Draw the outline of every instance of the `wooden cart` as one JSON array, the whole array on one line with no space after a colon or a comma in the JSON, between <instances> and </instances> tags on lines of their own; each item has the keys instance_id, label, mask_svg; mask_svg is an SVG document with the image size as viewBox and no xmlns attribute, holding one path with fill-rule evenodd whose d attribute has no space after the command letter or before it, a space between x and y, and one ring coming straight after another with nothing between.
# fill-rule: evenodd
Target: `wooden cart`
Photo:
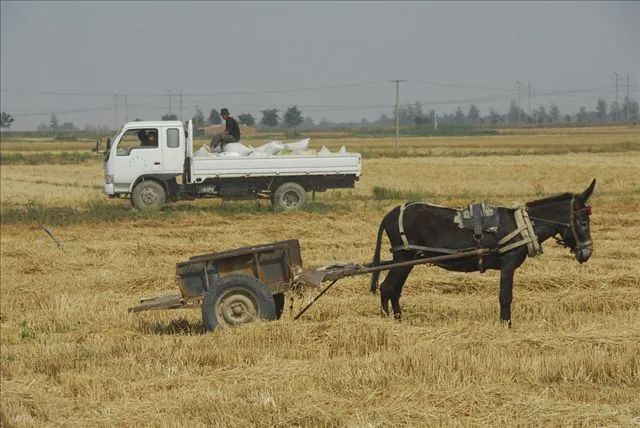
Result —
<instances>
[{"instance_id":1,"label":"wooden cart","mask_svg":"<svg viewBox=\"0 0 640 428\"><path fill-rule=\"evenodd\" d=\"M315 269L304 269L298 240L287 240L191 257L188 261L176 264L177 281L180 293L142 300L140 305L130 308L128 312L182 308L201 304L204 329L209 331L219 327L228 327L258 320L274 320L280 318L284 307L284 293L299 285L317 287L326 282L330 282L294 319L298 319L304 313L341 278L391 269L395 267L437 263L443 261L486 254L489 250L482 249L394 263L388 260L377 265L347 264L333 265Z\"/></svg>"}]
</instances>

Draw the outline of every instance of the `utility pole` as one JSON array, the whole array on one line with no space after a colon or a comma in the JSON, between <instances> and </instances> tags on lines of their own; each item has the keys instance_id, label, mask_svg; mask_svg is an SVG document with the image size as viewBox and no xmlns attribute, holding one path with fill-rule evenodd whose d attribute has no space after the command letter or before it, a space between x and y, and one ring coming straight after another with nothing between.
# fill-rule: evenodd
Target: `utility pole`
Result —
<instances>
[{"instance_id":1,"label":"utility pole","mask_svg":"<svg viewBox=\"0 0 640 428\"><path fill-rule=\"evenodd\" d=\"M618 86L619 76L617 72L614 72L615 82L615 99L617 105L618 103Z\"/></svg>"},{"instance_id":2,"label":"utility pole","mask_svg":"<svg viewBox=\"0 0 640 428\"><path fill-rule=\"evenodd\" d=\"M626 121L629 122L629 116L630 104L629 106L630 98L630 78L628 73L627 72L626 81L626 89L627 87L626 96L626 100L627 102L625 108L626 117Z\"/></svg>"},{"instance_id":3,"label":"utility pole","mask_svg":"<svg viewBox=\"0 0 640 428\"><path fill-rule=\"evenodd\" d=\"M530 118L531 116L531 81L529 81L528 84L528 114Z\"/></svg>"},{"instance_id":4,"label":"utility pole","mask_svg":"<svg viewBox=\"0 0 640 428\"><path fill-rule=\"evenodd\" d=\"M128 96L129 95L125 94L125 121L128 122Z\"/></svg>"},{"instance_id":5,"label":"utility pole","mask_svg":"<svg viewBox=\"0 0 640 428\"><path fill-rule=\"evenodd\" d=\"M117 130L118 128L118 95L116 94L113 95L114 99L114 130Z\"/></svg>"},{"instance_id":6,"label":"utility pole","mask_svg":"<svg viewBox=\"0 0 640 428\"><path fill-rule=\"evenodd\" d=\"M517 81L518 95L518 124L522 123L521 122L521 82L519 81Z\"/></svg>"},{"instance_id":7,"label":"utility pole","mask_svg":"<svg viewBox=\"0 0 640 428\"><path fill-rule=\"evenodd\" d=\"M182 98L183 96L182 89L179 94L180 113L180 119L182 122L183 118L183 105Z\"/></svg>"},{"instance_id":8,"label":"utility pole","mask_svg":"<svg viewBox=\"0 0 640 428\"><path fill-rule=\"evenodd\" d=\"M167 90L169 98L169 114L173 113L172 112L172 95L171 90Z\"/></svg>"},{"instance_id":9,"label":"utility pole","mask_svg":"<svg viewBox=\"0 0 640 428\"><path fill-rule=\"evenodd\" d=\"M402 82L406 82L406 80L393 80L390 82L395 82L396 86L396 102L395 106L396 124L396 151L399 151L399 83Z\"/></svg>"}]
</instances>

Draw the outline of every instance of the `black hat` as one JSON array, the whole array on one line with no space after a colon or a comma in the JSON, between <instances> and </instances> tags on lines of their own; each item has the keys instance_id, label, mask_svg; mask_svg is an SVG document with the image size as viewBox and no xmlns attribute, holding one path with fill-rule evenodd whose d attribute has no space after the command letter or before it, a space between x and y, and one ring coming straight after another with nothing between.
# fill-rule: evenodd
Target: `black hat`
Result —
<instances>
[{"instance_id":1,"label":"black hat","mask_svg":"<svg viewBox=\"0 0 640 428\"><path fill-rule=\"evenodd\" d=\"M220 112L221 117L223 115L229 115L229 110L226 108L222 108Z\"/></svg>"}]
</instances>

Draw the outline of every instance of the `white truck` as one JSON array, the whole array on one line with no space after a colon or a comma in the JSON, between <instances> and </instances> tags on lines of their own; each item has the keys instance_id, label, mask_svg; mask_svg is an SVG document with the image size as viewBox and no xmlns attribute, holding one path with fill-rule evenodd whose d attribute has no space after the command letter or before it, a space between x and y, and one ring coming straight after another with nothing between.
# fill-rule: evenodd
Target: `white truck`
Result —
<instances>
[{"instance_id":1,"label":"white truck","mask_svg":"<svg viewBox=\"0 0 640 428\"><path fill-rule=\"evenodd\" d=\"M104 164L105 182L102 191L109 196L130 198L133 205L140 210L158 210L168 201L187 200L216 197L230 199L270 198L273 206L287 211L305 206L308 192L321 192L331 188L353 188L361 173L361 156L357 153L308 154L232 156L194 156L192 122L188 121L185 127L181 121L140 121L126 123L112 141L108 139Z\"/></svg>"}]
</instances>

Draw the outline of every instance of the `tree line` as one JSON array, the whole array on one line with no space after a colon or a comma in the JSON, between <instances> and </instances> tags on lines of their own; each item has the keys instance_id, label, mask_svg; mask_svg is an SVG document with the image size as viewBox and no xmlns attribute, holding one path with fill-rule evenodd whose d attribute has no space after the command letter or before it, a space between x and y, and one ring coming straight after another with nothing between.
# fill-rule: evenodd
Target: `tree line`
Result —
<instances>
[{"instance_id":1,"label":"tree line","mask_svg":"<svg viewBox=\"0 0 640 428\"><path fill-rule=\"evenodd\" d=\"M414 126L444 124L487 125L514 124L567 124L576 123L580 124L597 123L636 123L640 121L639 102L626 96L621 104L615 101L609 104L602 98L598 99L592 109L582 106L574 113L562 112L554 102L546 106L540 105L529 113L524 111L515 101L511 101L507 112L503 114L491 109L483 115L477 105L471 104L465 111L460 105L453 113L436 114L435 110L424 111L422 103L417 102L401 105L398 110L399 123L403 126ZM262 115L259 121L250 113L237 114L238 123L248 126L256 126L268 128L310 128L329 129L336 127L392 127L396 124L395 111L391 115L383 114L374 121L363 119L358 122L346 122L336 123L323 118L317 123L310 117L305 117L299 107L295 105L288 108L281 117L281 110L274 108L259 111ZM200 107L196 106L196 113L192 118L195 128L202 128L209 125L219 125L223 121L217 109L213 108L206 119ZM49 123L42 123L37 127L37 131L77 131L78 129L71 121L60 124L56 115L51 113ZM10 128L15 119L8 113L2 112L0 116L0 128ZM161 120L178 120L177 114L163 114ZM104 127L86 126L85 131L101 131ZM143 120L136 117L136 121Z\"/></svg>"},{"instance_id":2,"label":"tree line","mask_svg":"<svg viewBox=\"0 0 640 428\"><path fill-rule=\"evenodd\" d=\"M264 127L275 127L282 126L290 128L294 128L300 126L305 121L300 110L297 106L292 106L286 110L282 118L280 116L280 110L276 108L261 110L262 115L259 124ZM200 107L196 106L196 114L191 118L195 127L202 127L208 125L218 125L222 123L222 119L219 113L215 108L211 109L209 116L206 119ZM248 126L256 126L256 119L251 113L240 113L237 117L239 123Z\"/></svg>"}]
</instances>

